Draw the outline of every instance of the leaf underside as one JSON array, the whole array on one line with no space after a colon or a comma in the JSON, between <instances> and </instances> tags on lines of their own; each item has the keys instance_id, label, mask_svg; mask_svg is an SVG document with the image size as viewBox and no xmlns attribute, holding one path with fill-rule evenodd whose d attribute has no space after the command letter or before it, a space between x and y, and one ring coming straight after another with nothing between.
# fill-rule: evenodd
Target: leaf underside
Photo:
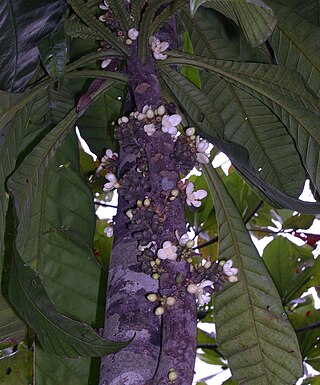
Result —
<instances>
[{"instance_id":1,"label":"leaf underside","mask_svg":"<svg viewBox=\"0 0 320 385\"><path fill-rule=\"evenodd\" d=\"M302 374L302 361L298 342L294 331L283 308L280 298L273 282L262 260L254 246L248 234L241 217L223 184L213 167L208 165L204 171L215 201L216 213L219 226L219 259L225 260L232 259L235 265L239 270L237 283L227 284L223 290L215 295L215 317L217 329L217 341L219 349L228 360L235 381L248 384L293 384Z\"/></svg>"}]
</instances>

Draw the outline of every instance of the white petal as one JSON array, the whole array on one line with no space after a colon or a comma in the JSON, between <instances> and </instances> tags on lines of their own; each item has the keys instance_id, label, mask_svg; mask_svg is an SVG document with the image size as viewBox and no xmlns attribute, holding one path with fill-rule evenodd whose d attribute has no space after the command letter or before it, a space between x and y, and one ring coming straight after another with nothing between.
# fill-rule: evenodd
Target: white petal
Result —
<instances>
[{"instance_id":1,"label":"white petal","mask_svg":"<svg viewBox=\"0 0 320 385\"><path fill-rule=\"evenodd\" d=\"M163 124L161 125L163 125L169 121L170 116L166 114L167 115L163 115L161 123Z\"/></svg>"},{"instance_id":2,"label":"white petal","mask_svg":"<svg viewBox=\"0 0 320 385\"><path fill-rule=\"evenodd\" d=\"M202 281L201 281L198 287L201 288L207 287L208 286L212 286L214 282L210 280L204 280Z\"/></svg>"},{"instance_id":3,"label":"white petal","mask_svg":"<svg viewBox=\"0 0 320 385\"><path fill-rule=\"evenodd\" d=\"M132 40L136 40L138 37L139 33L137 29L133 28L132 28L128 30L128 37Z\"/></svg>"},{"instance_id":4,"label":"white petal","mask_svg":"<svg viewBox=\"0 0 320 385\"><path fill-rule=\"evenodd\" d=\"M183 234L179 240L179 245L181 246L185 246L188 241L189 241L189 237L187 233Z\"/></svg>"},{"instance_id":5,"label":"white petal","mask_svg":"<svg viewBox=\"0 0 320 385\"><path fill-rule=\"evenodd\" d=\"M201 201L199 201L195 200L191 202L194 207L200 207L201 205Z\"/></svg>"},{"instance_id":6,"label":"white petal","mask_svg":"<svg viewBox=\"0 0 320 385\"><path fill-rule=\"evenodd\" d=\"M159 249L157 253L157 257L161 259L167 259L168 257L166 253L163 249Z\"/></svg>"},{"instance_id":7,"label":"white petal","mask_svg":"<svg viewBox=\"0 0 320 385\"><path fill-rule=\"evenodd\" d=\"M112 173L107 173L105 176L106 179L110 182L111 182L115 183L117 180L116 176Z\"/></svg>"},{"instance_id":8,"label":"white petal","mask_svg":"<svg viewBox=\"0 0 320 385\"><path fill-rule=\"evenodd\" d=\"M164 248L162 249L171 248L172 247L172 243L169 241L164 241L162 247Z\"/></svg>"},{"instance_id":9,"label":"white petal","mask_svg":"<svg viewBox=\"0 0 320 385\"><path fill-rule=\"evenodd\" d=\"M111 62L111 59L106 59L104 60L103 60L101 64L101 68L103 68L103 69L107 67Z\"/></svg>"},{"instance_id":10,"label":"white petal","mask_svg":"<svg viewBox=\"0 0 320 385\"><path fill-rule=\"evenodd\" d=\"M169 117L169 121L172 126L176 126L181 123L182 119L182 117L178 114L174 114Z\"/></svg>"},{"instance_id":11,"label":"white petal","mask_svg":"<svg viewBox=\"0 0 320 385\"><path fill-rule=\"evenodd\" d=\"M105 152L105 153L108 158L112 158L113 154L113 153L111 149L107 149Z\"/></svg>"},{"instance_id":12,"label":"white petal","mask_svg":"<svg viewBox=\"0 0 320 385\"><path fill-rule=\"evenodd\" d=\"M164 133L168 133L169 132L169 128L167 126L163 125L162 128L161 128Z\"/></svg>"},{"instance_id":13,"label":"white petal","mask_svg":"<svg viewBox=\"0 0 320 385\"><path fill-rule=\"evenodd\" d=\"M145 105L142 110L142 113L145 114L146 114L146 112L152 107L149 105Z\"/></svg>"},{"instance_id":14,"label":"white petal","mask_svg":"<svg viewBox=\"0 0 320 385\"><path fill-rule=\"evenodd\" d=\"M225 273L225 271L230 269L232 267L233 263L232 259L230 259L224 263L223 266L223 270Z\"/></svg>"},{"instance_id":15,"label":"white petal","mask_svg":"<svg viewBox=\"0 0 320 385\"><path fill-rule=\"evenodd\" d=\"M230 276L229 278L228 276L228 281L232 283L237 282L238 281L238 277L236 276Z\"/></svg>"},{"instance_id":16,"label":"white petal","mask_svg":"<svg viewBox=\"0 0 320 385\"><path fill-rule=\"evenodd\" d=\"M196 156L196 158L198 162L203 164L207 164L209 163L209 159L205 154L201 153L197 153Z\"/></svg>"},{"instance_id":17,"label":"white petal","mask_svg":"<svg viewBox=\"0 0 320 385\"><path fill-rule=\"evenodd\" d=\"M188 206L192 206L192 202L187 198L186 197L186 202Z\"/></svg>"},{"instance_id":18,"label":"white petal","mask_svg":"<svg viewBox=\"0 0 320 385\"><path fill-rule=\"evenodd\" d=\"M194 184L192 182L188 182L186 189L186 192L187 196L191 195L193 193L194 189Z\"/></svg>"},{"instance_id":19,"label":"white petal","mask_svg":"<svg viewBox=\"0 0 320 385\"><path fill-rule=\"evenodd\" d=\"M176 135L177 131L177 128L173 126L168 129L169 134L174 135Z\"/></svg>"},{"instance_id":20,"label":"white petal","mask_svg":"<svg viewBox=\"0 0 320 385\"><path fill-rule=\"evenodd\" d=\"M169 43L164 41L160 43L158 48L159 50L159 52L163 52L164 51L169 47Z\"/></svg>"},{"instance_id":21,"label":"white petal","mask_svg":"<svg viewBox=\"0 0 320 385\"><path fill-rule=\"evenodd\" d=\"M199 190L198 190L195 192L194 193L195 198L198 199L202 199L206 197L207 196L207 192L205 190L201 189Z\"/></svg>"},{"instance_id":22,"label":"white petal","mask_svg":"<svg viewBox=\"0 0 320 385\"><path fill-rule=\"evenodd\" d=\"M205 140L203 140L199 142L196 147L199 152L205 152L209 146L209 143Z\"/></svg>"},{"instance_id":23,"label":"white petal","mask_svg":"<svg viewBox=\"0 0 320 385\"><path fill-rule=\"evenodd\" d=\"M153 55L156 60L165 60L167 57L167 55L164 55L160 53L158 53L154 51Z\"/></svg>"}]
</instances>

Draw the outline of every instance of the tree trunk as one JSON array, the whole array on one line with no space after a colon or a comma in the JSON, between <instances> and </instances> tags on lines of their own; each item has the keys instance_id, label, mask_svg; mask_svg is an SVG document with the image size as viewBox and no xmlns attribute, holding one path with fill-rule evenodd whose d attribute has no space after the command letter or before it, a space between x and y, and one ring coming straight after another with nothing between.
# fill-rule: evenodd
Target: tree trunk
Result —
<instances>
[{"instance_id":1,"label":"tree trunk","mask_svg":"<svg viewBox=\"0 0 320 385\"><path fill-rule=\"evenodd\" d=\"M121 341L133 340L128 346L119 352L102 358L99 385L149 385L169 384L169 371L174 369L178 376L175 385L192 385L196 346L196 312L195 297L183 290L176 281L177 273L187 277L190 267L184 260L179 261L163 260L158 268L160 279L155 279L157 274L151 266L148 257L138 249L138 245L144 245L153 240L160 249L165 240L177 244L175 233L178 229L180 236L186 231L185 223L184 204L180 194L173 200L168 199L180 178L177 162L174 157L175 144L170 134L161 132L161 118L153 119L158 128L153 135L147 136L143 128L145 123L131 117L128 123L121 123L117 130L117 134L121 147L119 161L118 175L120 185L118 211L115 219L114 244L111 259L108 282L106 316L104 335L108 340ZM144 105L149 104L153 110L163 103L158 78L152 57L144 67L138 60L136 45L133 44L131 58L128 63L129 86L132 91L137 110L141 111ZM162 317L155 315L154 310L159 305L148 301L146 297L150 293L176 297L176 303L168 308ZM147 196L151 204L147 207L136 201L144 201ZM126 213L129 209L133 210L134 217L129 219Z\"/></svg>"}]
</instances>

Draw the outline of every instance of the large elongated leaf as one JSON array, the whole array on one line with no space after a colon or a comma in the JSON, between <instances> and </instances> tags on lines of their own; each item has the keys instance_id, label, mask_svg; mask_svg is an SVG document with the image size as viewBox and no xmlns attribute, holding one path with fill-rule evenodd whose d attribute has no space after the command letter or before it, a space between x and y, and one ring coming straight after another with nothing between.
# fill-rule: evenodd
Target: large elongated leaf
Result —
<instances>
[{"instance_id":1,"label":"large elongated leaf","mask_svg":"<svg viewBox=\"0 0 320 385\"><path fill-rule=\"evenodd\" d=\"M220 12L231 19L241 27L252 46L258 46L268 39L272 32L276 24L276 20L272 9L261 0L190 0L190 6L191 14L194 14L199 6L203 4Z\"/></svg>"},{"instance_id":2,"label":"large elongated leaf","mask_svg":"<svg viewBox=\"0 0 320 385\"><path fill-rule=\"evenodd\" d=\"M274 186L281 191L289 195L298 197L302 191L305 179L305 170L302 164L294 142L283 124L272 112L267 106L249 94L242 91L237 87L216 76L203 71L201 75L203 91L220 112L224 125L224 138L231 141L242 145L248 150L252 164L260 172L261 178ZM228 40L223 21L213 10L203 8L198 11L192 20L186 12L180 12L180 19L188 32L196 55L222 59L242 57L245 52L244 59L254 58L254 49L244 49L241 43L241 49ZM287 162L283 161L286 156Z\"/></svg>"},{"instance_id":3,"label":"large elongated leaf","mask_svg":"<svg viewBox=\"0 0 320 385\"><path fill-rule=\"evenodd\" d=\"M1 72L0 79L0 89L10 91L19 91L23 90L33 74L39 60L39 53L36 45L38 41L49 33L53 32L61 22L65 9L65 0L52 0L26 1L21 0L17 1L3 0L0 5L0 44L1 48L0 63Z\"/></svg>"},{"instance_id":4,"label":"large elongated leaf","mask_svg":"<svg viewBox=\"0 0 320 385\"><path fill-rule=\"evenodd\" d=\"M39 340L46 351L61 356L73 357L84 356L99 356L112 353L125 346L124 344L113 343L104 339L97 334L87 325L68 318L58 313L53 303L49 298L43 286L38 274L24 263L16 250L12 257L12 264L10 274L8 290L8 297L11 303L22 317L35 331Z\"/></svg>"},{"instance_id":5,"label":"large elongated leaf","mask_svg":"<svg viewBox=\"0 0 320 385\"><path fill-rule=\"evenodd\" d=\"M317 0L310 0L302 2L301 0L276 0L276 2L280 4L285 6L289 6L296 14L302 17L308 21L309 22L317 26L320 26L320 10L319 1Z\"/></svg>"},{"instance_id":6,"label":"large elongated leaf","mask_svg":"<svg viewBox=\"0 0 320 385\"><path fill-rule=\"evenodd\" d=\"M186 54L182 55L180 53L176 56L184 56L183 60L176 59L167 59L166 64L182 64L193 65L210 71L254 96L270 108L284 124L293 138L306 168L314 185L315 185L320 192L320 154L319 150L320 140L320 133L318 129L320 124L319 107L319 102L313 95L305 85L300 75L285 68L286 67L253 63L232 62L201 58Z\"/></svg>"},{"instance_id":7,"label":"large elongated leaf","mask_svg":"<svg viewBox=\"0 0 320 385\"><path fill-rule=\"evenodd\" d=\"M219 228L219 258L225 260L232 259L239 270L237 283L229 284L219 293L215 297L215 315L217 330L217 340L219 349L228 360L235 381L240 383L269 384L273 383L282 384L293 384L302 375L302 362L297 338L282 306L281 300L273 282L262 260L252 242L239 213L218 175L212 166L206 166L204 171L214 198Z\"/></svg>"},{"instance_id":8,"label":"large elongated leaf","mask_svg":"<svg viewBox=\"0 0 320 385\"><path fill-rule=\"evenodd\" d=\"M209 133L213 136L223 138L223 123L219 113L207 97L192 83L181 74L168 67L164 67L161 72L161 77L179 102L180 104L196 125L204 131Z\"/></svg>"},{"instance_id":9,"label":"large elongated leaf","mask_svg":"<svg viewBox=\"0 0 320 385\"><path fill-rule=\"evenodd\" d=\"M38 46L43 64L46 70L50 77L55 78L59 80L59 84L63 82L64 75L66 70L66 66L69 58L68 51L68 45L63 27L58 30L42 39L38 44Z\"/></svg>"},{"instance_id":10,"label":"large elongated leaf","mask_svg":"<svg viewBox=\"0 0 320 385\"><path fill-rule=\"evenodd\" d=\"M304 78L309 87L319 96L320 94L320 28L309 23L293 10L288 7L282 6L272 1L268 1L274 10L277 18L277 25L271 39L271 43L274 50L280 63L291 69L299 72Z\"/></svg>"},{"instance_id":11,"label":"large elongated leaf","mask_svg":"<svg viewBox=\"0 0 320 385\"><path fill-rule=\"evenodd\" d=\"M204 101L208 103L206 95L193 84L177 72L167 67L164 73L162 70L162 77L173 95L185 111L185 114L191 119L191 124L195 125L201 134L208 139L230 158L233 164L258 192L262 193L274 207L283 207L299 211L303 213L316 213L320 212L320 204L314 203L304 202L296 198L283 193L269 183L262 179L259 171L254 168L250 160L250 156L246 148L239 144L221 139L219 139L218 134L215 129L216 125L205 124L206 122L203 117L207 112L202 110L199 106L199 101ZM212 119L209 123L213 123Z\"/></svg>"}]
</instances>

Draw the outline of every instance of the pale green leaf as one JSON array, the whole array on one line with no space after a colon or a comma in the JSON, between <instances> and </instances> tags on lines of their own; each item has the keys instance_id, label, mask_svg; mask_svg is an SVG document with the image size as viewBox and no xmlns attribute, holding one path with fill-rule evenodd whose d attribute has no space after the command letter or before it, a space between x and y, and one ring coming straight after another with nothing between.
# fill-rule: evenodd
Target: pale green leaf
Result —
<instances>
[{"instance_id":1,"label":"pale green leaf","mask_svg":"<svg viewBox=\"0 0 320 385\"><path fill-rule=\"evenodd\" d=\"M302 362L297 338L282 306L281 300L273 282L262 260L254 246L241 218L241 217L218 175L212 166L205 166L204 171L214 198L219 228L219 258L225 260L231 259L239 270L237 283L227 284L223 290L215 295L215 312L217 331L217 340L219 351L227 358L235 381L242 383L259 384L293 384L302 375Z\"/></svg>"}]
</instances>

